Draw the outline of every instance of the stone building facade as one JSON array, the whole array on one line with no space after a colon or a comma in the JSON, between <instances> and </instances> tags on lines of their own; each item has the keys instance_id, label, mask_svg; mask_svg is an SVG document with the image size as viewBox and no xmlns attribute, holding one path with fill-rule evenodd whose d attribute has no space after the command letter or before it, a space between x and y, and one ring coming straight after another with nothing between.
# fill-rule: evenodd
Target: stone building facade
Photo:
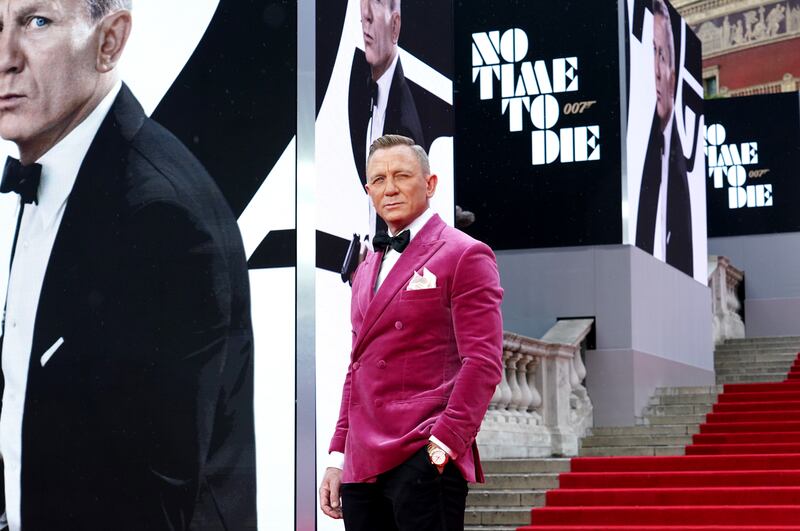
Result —
<instances>
[{"instance_id":1,"label":"stone building facade","mask_svg":"<svg viewBox=\"0 0 800 531\"><path fill-rule=\"evenodd\" d=\"M703 79L707 97L714 96L731 96L795 91L800 89L800 0L672 0L672 4L683 16L701 40L703 47Z\"/></svg>"}]
</instances>

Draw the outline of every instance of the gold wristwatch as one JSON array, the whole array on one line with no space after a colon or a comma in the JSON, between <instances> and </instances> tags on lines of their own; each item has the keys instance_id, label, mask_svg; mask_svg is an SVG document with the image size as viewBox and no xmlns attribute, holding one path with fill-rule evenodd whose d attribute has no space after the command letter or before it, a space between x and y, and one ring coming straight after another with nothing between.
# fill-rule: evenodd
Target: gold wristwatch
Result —
<instances>
[{"instance_id":1,"label":"gold wristwatch","mask_svg":"<svg viewBox=\"0 0 800 531\"><path fill-rule=\"evenodd\" d=\"M430 462L438 468L441 472L448 461L449 457L445 451L437 445L431 442L427 446L427 451L429 458Z\"/></svg>"}]
</instances>

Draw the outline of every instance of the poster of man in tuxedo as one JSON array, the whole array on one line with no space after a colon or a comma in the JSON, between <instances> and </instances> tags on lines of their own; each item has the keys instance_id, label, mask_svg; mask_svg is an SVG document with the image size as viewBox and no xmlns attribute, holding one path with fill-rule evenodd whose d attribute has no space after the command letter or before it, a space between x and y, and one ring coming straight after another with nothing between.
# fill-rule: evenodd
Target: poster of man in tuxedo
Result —
<instances>
[{"instance_id":1,"label":"poster of man in tuxedo","mask_svg":"<svg viewBox=\"0 0 800 531\"><path fill-rule=\"evenodd\" d=\"M701 282L705 282L706 268L706 238L705 166L702 140L704 123L702 100L700 42L674 8L664 0L627 0L625 8L628 112L627 121L627 185L622 192L627 195L628 213L626 239L645 251Z\"/></svg>"},{"instance_id":2,"label":"poster of man in tuxedo","mask_svg":"<svg viewBox=\"0 0 800 531\"><path fill-rule=\"evenodd\" d=\"M215 418L250 432L250 442L240 448L242 457L259 453L258 464L248 458L248 482L236 482L237 501L232 504L217 496L218 510L198 512L189 501L175 512L177 496L163 502L171 518L180 512L186 518L173 520L174 528L219 528L221 517L228 529L255 529L257 515L260 529L289 528L294 523L293 463L284 457L294 451L294 313L285 309L294 307L294 257L284 242L294 234L294 214L296 107L296 1L227 0L111 1L72 0L67 2L25 2L38 11L23 19L31 30L53 31L52 11L82 5L88 15L100 6L131 7L132 29L117 68L124 87L123 124L154 119L174 136L159 147L183 145L183 160L188 152L205 168L196 175L208 185L206 170L223 195L216 204L226 203L239 227L247 261L250 294L255 341L234 356L250 368L238 373L243 377L226 381L233 371L205 380L203 392L180 394L197 381L187 373L183 379L164 378L149 396L141 385L129 393L130 404L162 411L168 416L190 396L208 399L204 412L216 404ZM39 455L28 463L45 471L36 481L62 477L49 463L90 439L108 442L94 455L88 445L58 466L76 467L77 459L94 459L98 466L75 469L86 476L104 468L107 479L119 476L118 485L102 492L105 497L124 490L126 503L138 504L135 510L117 512L111 520L94 518L74 526L68 521L42 528L33 523L25 528L138 529L136 522L152 512L136 498L134 485L143 478L126 473L137 456L120 452L117 467L104 467L125 432L146 440L143 451L158 443L174 470L194 456L192 445L196 443L204 461L225 445L217 435L212 449L186 429L185 416L173 416L175 422L158 422L164 437L157 440L117 407L122 388L114 390L115 375L126 373L126 363L145 363L119 353L134 353L143 330L131 321L122 326L118 313L108 313L105 322L69 310L89 300L99 315L116 299L91 290L88 299L71 298L58 309L47 302L47 315L36 321L36 332L51 347L30 366L38 378L29 396L51 412L28 423L31 427L55 429L76 421L92 429L61 431L58 437L32 437ZM71 515L86 514L88 506L100 499L85 490L73 489L64 497L42 489L38 499L22 497L22 513L56 521L59 513L42 508L41 503L71 503ZM189 494L200 489L203 500L229 489L216 482L227 473L212 473L205 462L202 477L180 478L155 468L166 477L152 479ZM0 195L0 263L9 264L18 212L18 195L9 193ZM81 215L81 220L114 203L108 194L86 194L84 185L69 198L61 229ZM64 286L73 293L84 284L63 281L74 277L98 286L113 270L64 267L62 277L48 289ZM171 323L165 337L193 319L189 313L170 312L154 303L140 314L161 315ZM83 237L70 237L71 246L56 240L60 256L75 256L97 242L88 231ZM81 385L89 383L94 391L107 390L107 401L95 400L69 412ZM79 323L50 339L39 332L67 322ZM165 223L151 228L152 242L177 228ZM15 144L3 141L0 156L20 156ZM211 209L198 216L199 226L215 222ZM94 265L107 259L93 247L87 256ZM9 270L0 275L0 295L5 299ZM95 218L91 230L104 232L112 227ZM109 344L124 345L126 338L133 338L130 350L106 348ZM109 157L118 151L98 147L92 151ZM103 432L103 423L116 422L119 430ZM241 403L210 397L239 395ZM11 20L6 20L4 38L11 39ZM197 286L186 291L196 297L206 293ZM80 348L87 336L99 347ZM3 1L3 15L7 4L16 9L24 2ZM229 390L207 394L217 384ZM104 322L103 335L90 335ZM116 505L106 504L104 514L112 513ZM135 283L120 283L120 287L132 290ZM104 357L112 351L124 360ZM154 253L149 260L165 266ZM234 233L233 224L226 222L226 231ZM209 418L204 414L193 419L203 422ZM32 214L37 207L28 204L26 210ZM69 414L52 415L53 408ZM199 303L191 312L207 307ZM105 372L88 370L102 366ZM24 441L22 451L32 446Z\"/></svg>"}]
</instances>

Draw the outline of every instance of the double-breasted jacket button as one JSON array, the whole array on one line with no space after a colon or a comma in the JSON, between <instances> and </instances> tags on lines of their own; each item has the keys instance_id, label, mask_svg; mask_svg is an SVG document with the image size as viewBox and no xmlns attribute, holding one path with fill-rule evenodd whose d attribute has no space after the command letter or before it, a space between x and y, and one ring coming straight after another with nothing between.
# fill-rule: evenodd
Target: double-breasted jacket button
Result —
<instances>
[{"instance_id":1,"label":"double-breasted jacket button","mask_svg":"<svg viewBox=\"0 0 800 531\"><path fill-rule=\"evenodd\" d=\"M386 363L384 360L379 360L377 363L377 367L380 369L385 369L387 364Z\"/></svg>"},{"instance_id":2,"label":"double-breasted jacket button","mask_svg":"<svg viewBox=\"0 0 800 531\"><path fill-rule=\"evenodd\" d=\"M360 366L360 362L354 362L352 366L353 371L354 370L358 370Z\"/></svg>"},{"instance_id":3,"label":"double-breasted jacket button","mask_svg":"<svg viewBox=\"0 0 800 531\"><path fill-rule=\"evenodd\" d=\"M400 321L396 321L395 324L395 328L398 330L402 330L404 326L402 322Z\"/></svg>"}]
</instances>

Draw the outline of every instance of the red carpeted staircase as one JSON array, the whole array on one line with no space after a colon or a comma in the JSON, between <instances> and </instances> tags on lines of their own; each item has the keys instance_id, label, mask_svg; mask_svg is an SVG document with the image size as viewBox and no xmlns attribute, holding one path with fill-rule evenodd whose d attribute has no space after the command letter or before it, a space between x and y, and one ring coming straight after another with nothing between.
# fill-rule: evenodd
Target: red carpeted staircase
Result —
<instances>
[{"instance_id":1,"label":"red carpeted staircase","mask_svg":"<svg viewBox=\"0 0 800 531\"><path fill-rule=\"evenodd\" d=\"M649 457L582 457L571 460L571 471L560 476L560 488L547 492L546 507L532 509L531 524L518 529L527 531L800 531L800 354L785 381L772 383L726 384L711 412L683 456Z\"/></svg>"}]
</instances>

